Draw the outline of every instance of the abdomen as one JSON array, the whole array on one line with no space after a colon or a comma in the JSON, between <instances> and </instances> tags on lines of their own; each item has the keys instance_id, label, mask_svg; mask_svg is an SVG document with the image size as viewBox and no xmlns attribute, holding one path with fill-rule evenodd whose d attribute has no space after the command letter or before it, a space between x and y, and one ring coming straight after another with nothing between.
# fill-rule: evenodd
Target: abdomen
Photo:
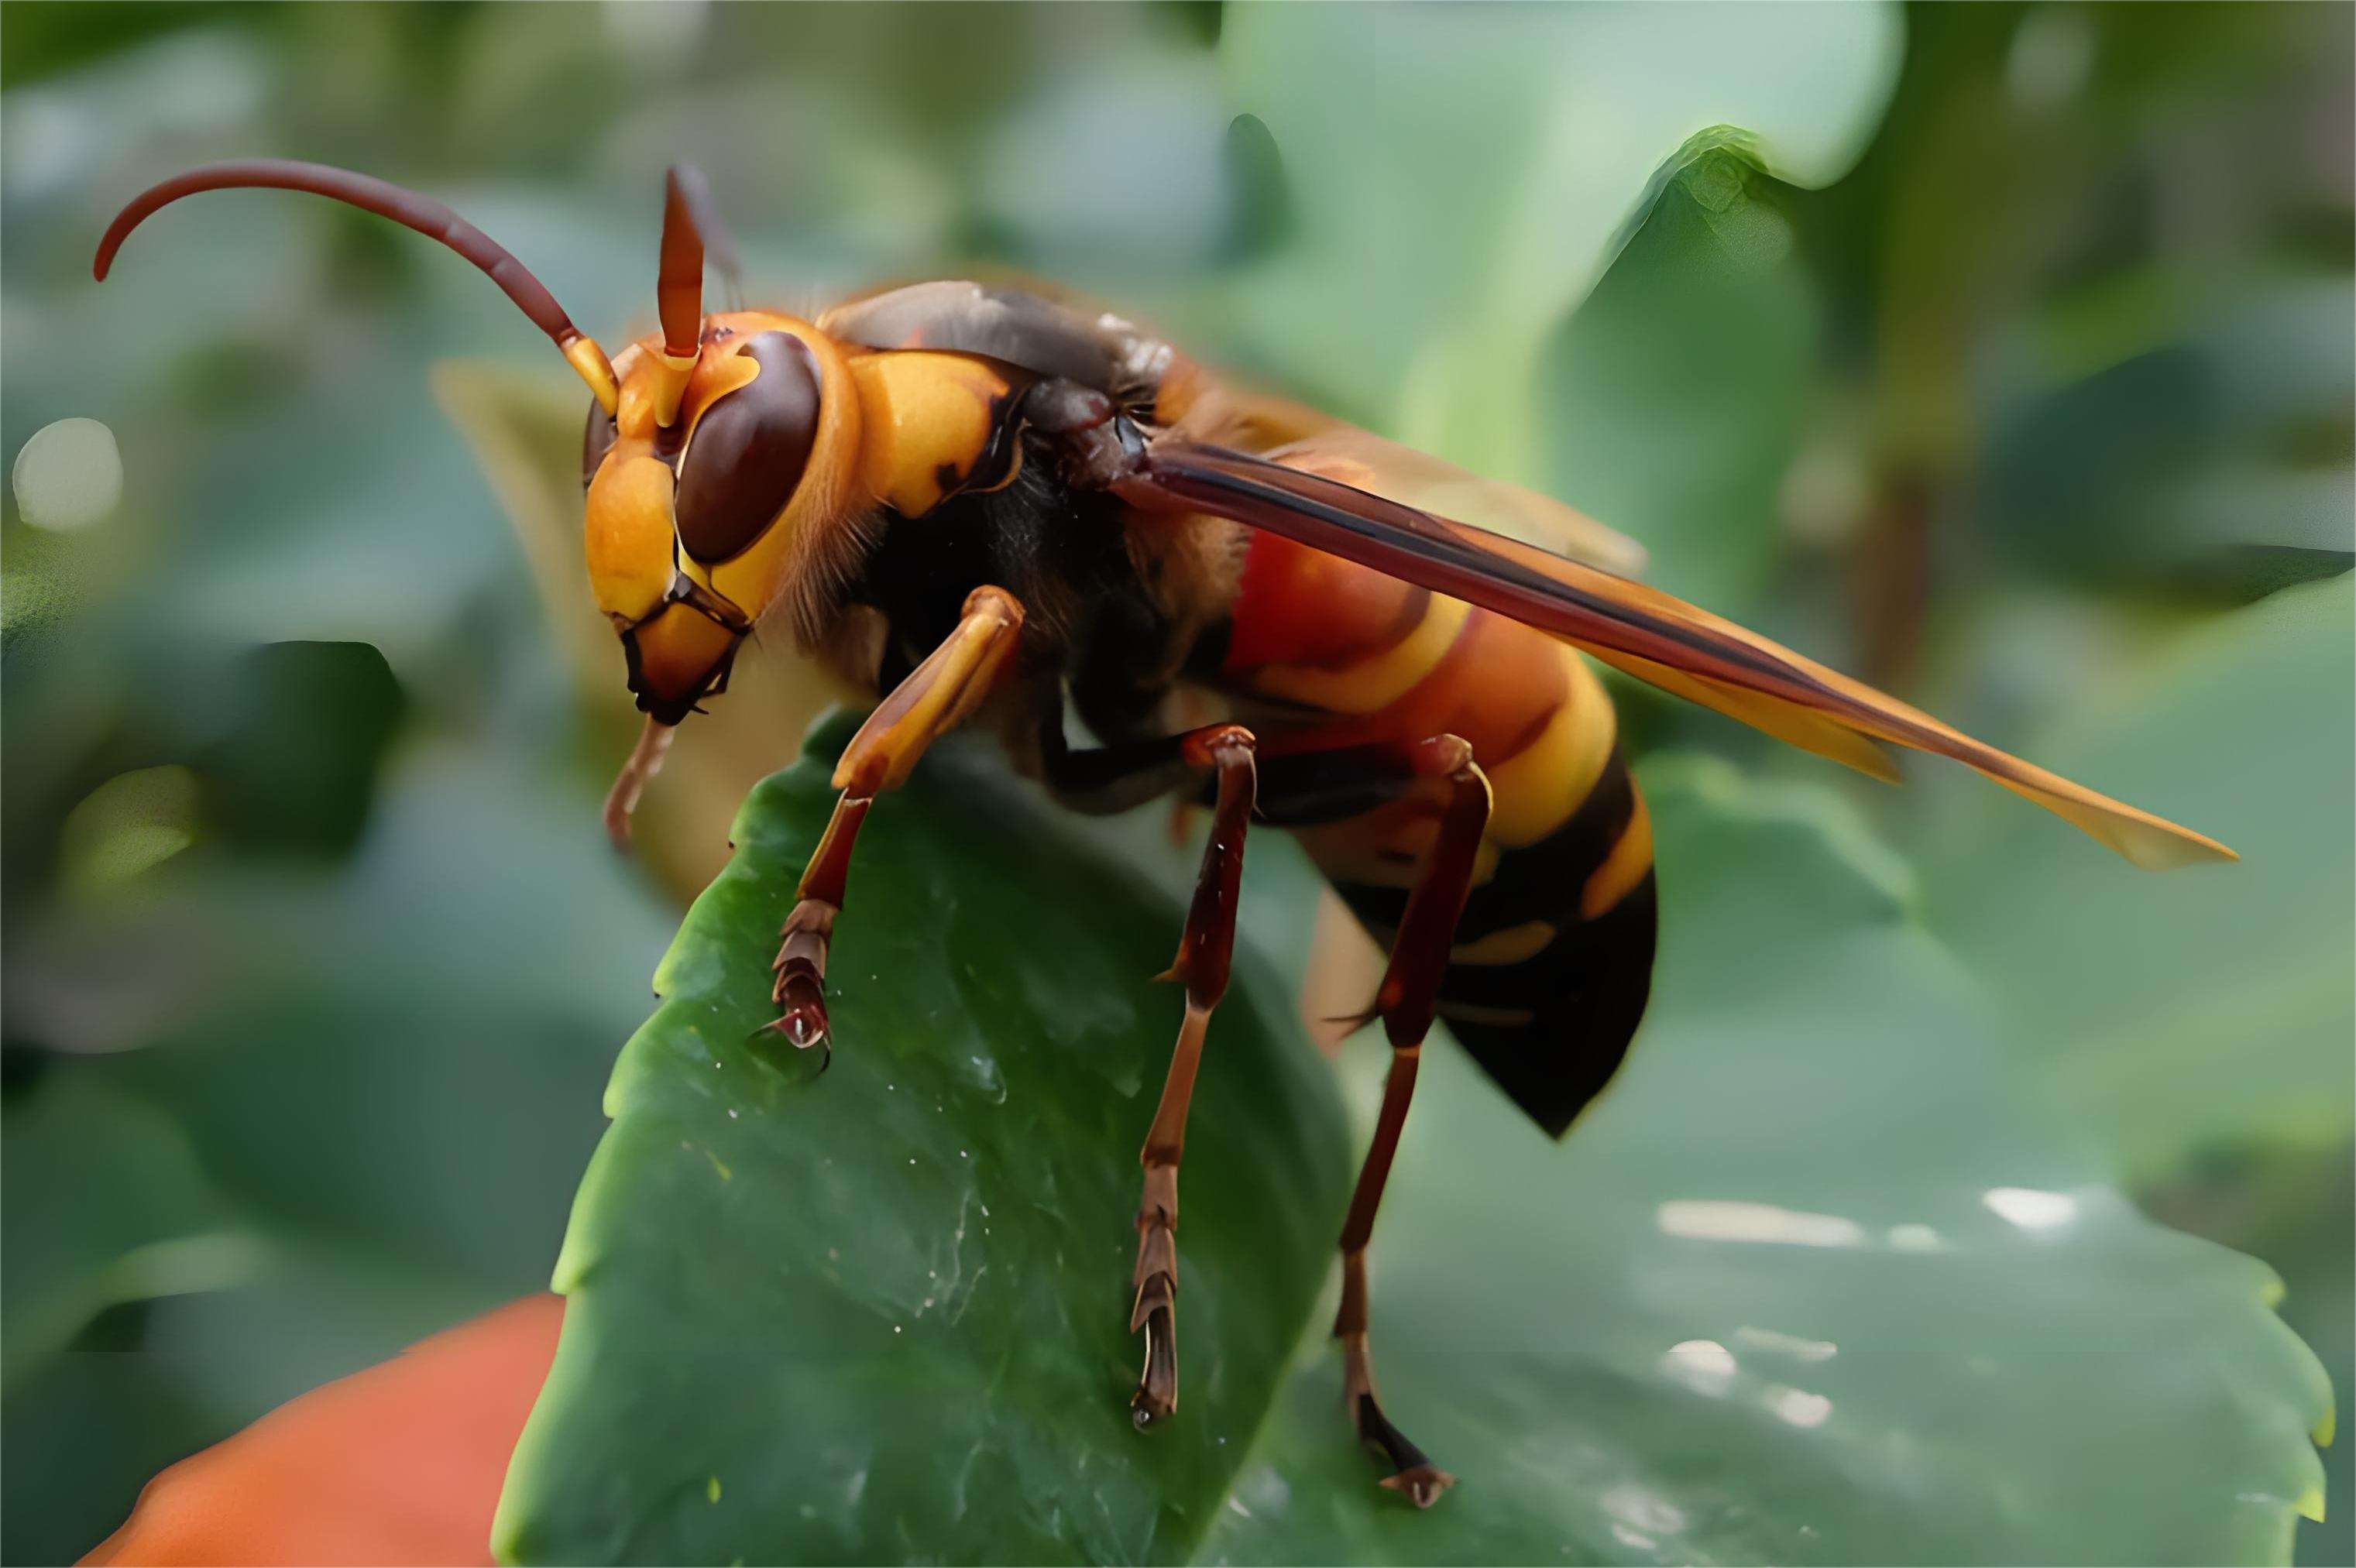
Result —
<instances>
[{"instance_id":1,"label":"abdomen","mask_svg":"<svg viewBox=\"0 0 2356 1568\"><path fill-rule=\"evenodd\" d=\"M1511 620L1412 588L1356 565L1262 534L1251 545L1220 684L1243 704L1269 757L1451 733L1469 741L1494 790L1491 820L1440 996L1440 1016L1500 1086L1548 1132L1558 1136L1612 1076L1645 1009L1655 944L1655 908L1649 821L1618 746L1616 719L1601 682L1578 653ZM1297 837L1371 935L1387 946L1436 822L1436 803L1417 796L1348 818L1296 828Z\"/></svg>"}]
</instances>

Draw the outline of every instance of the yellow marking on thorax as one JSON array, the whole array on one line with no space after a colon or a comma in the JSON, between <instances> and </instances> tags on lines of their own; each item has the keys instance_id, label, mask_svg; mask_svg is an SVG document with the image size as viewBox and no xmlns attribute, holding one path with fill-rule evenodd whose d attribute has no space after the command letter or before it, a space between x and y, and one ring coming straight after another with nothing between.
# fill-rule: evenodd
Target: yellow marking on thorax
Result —
<instances>
[{"instance_id":1,"label":"yellow marking on thorax","mask_svg":"<svg viewBox=\"0 0 2356 1568\"><path fill-rule=\"evenodd\" d=\"M1486 837L1510 849L1538 843L1561 826L1586 800L1601 775L1616 738L1616 717L1598 677L1577 652L1555 644L1548 652L1565 662L1568 691L1537 740L1514 757L1494 765L1483 763L1493 790L1493 808Z\"/></svg>"},{"instance_id":2,"label":"yellow marking on thorax","mask_svg":"<svg viewBox=\"0 0 2356 1568\"><path fill-rule=\"evenodd\" d=\"M1294 665L1269 665L1249 672L1248 678L1256 691L1344 715L1374 712L1402 698L1429 675L1450 650L1465 624L1471 607L1463 602L1434 594L1427 597L1424 613L1412 631L1395 645L1347 667L1330 669Z\"/></svg>"},{"instance_id":3,"label":"yellow marking on thorax","mask_svg":"<svg viewBox=\"0 0 2356 1568\"><path fill-rule=\"evenodd\" d=\"M1633 812L1620 837L1603 861L1588 879L1580 894L1580 912L1582 920L1594 920L1615 907L1643 879L1653 866L1653 842L1648 812L1641 794L1633 793Z\"/></svg>"},{"instance_id":4,"label":"yellow marking on thorax","mask_svg":"<svg viewBox=\"0 0 2356 1568\"><path fill-rule=\"evenodd\" d=\"M1000 434L1005 403L1012 390L1006 379L986 362L964 355L918 350L890 350L863 355L848 361L866 418L861 474L869 495L907 517L923 516L969 476Z\"/></svg>"}]
</instances>

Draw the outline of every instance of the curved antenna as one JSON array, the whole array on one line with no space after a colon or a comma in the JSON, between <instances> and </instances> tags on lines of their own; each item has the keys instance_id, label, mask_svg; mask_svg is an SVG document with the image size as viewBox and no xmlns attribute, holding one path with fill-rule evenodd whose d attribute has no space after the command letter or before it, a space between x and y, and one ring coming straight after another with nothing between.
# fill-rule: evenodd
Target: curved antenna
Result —
<instances>
[{"instance_id":1,"label":"curved antenna","mask_svg":"<svg viewBox=\"0 0 2356 1568\"><path fill-rule=\"evenodd\" d=\"M689 186L701 186L700 177L676 165L667 172L658 283L659 315L664 340L661 357L663 375L658 388L657 416L659 425L671 425L700 349L702 313L701 300L705 250Z\"/></svg>"},{"instance_id":2,"label":"curved antenna","mask_svg":"<svg viewBox=\"0 0 2356 1568\"><path fill-rule=\"evenodd\" d=\"M489 276L537 327L549 336L610 414L618 402L612 368L601 347L578 330L544 285L509 252L439 202L380 179L327 165L291 160L258 159L225 162L200 166L152 187L130 202L112 221L100 242L93 264L94 277L102 283L123 241L142 221L165 206L192 194L227 188L276 188L320 195L392 219L449 247Z\"/></svg>"}]
</instances>

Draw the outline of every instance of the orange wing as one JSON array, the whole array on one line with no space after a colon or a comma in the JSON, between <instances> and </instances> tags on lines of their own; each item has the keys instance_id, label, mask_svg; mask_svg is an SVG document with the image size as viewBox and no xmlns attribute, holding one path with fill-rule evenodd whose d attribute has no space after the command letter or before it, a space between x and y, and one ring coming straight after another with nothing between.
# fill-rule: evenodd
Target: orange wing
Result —
<instances>
[{"instance_id":1,"label":"orange wing","mask_svg":"<svg viewBox=\"0 0 2356 1568\"><path fill-rule=\"evenodd\" d=\"M1482 477L1291 400L1243 389L1188 360L1174 357L1159 386L1155 419L1180 441L1237 450L1345 482L1359 490L1624 575L1643 571L1647 556L1639 543L1559 501L1526 488Z\"/></svg>"},{"instance_id":2,"label":"orange wing","mask_svg":"<svg viewBox=\"0 0 2356 1568\"><path fill-rule=\"evenodd\" d=\"M1666 593L1493 531L1469 526L1305 469L1334 466L1320 459L1321 432L1296 429L1286 433L1298 446L1273 452L1293 466L1192 440L1180 430L1149 443L1138 471L1114 486L1132 505L1209 512L1276 534L1527 624L1655 686L1730 715L1780 739L1887 779L1896 775L1880 741L1954 758L2060 816L2139 866L2153 869L2237 856L2211 838L2092 791L1964 735L1921 711Z\"/></svg>"}]
</instances>

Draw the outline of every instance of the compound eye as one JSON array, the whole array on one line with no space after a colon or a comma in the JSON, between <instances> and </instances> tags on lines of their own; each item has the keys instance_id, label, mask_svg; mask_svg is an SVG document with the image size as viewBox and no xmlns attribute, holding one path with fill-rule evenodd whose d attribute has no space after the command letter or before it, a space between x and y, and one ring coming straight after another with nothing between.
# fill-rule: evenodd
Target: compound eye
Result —
<instances>
[{"instance_id":1,"label":"compound eye","mask_svg":"<svg viewBox=\"0 0 2356 1568\"><path fill-rule=\"evenodd\" d=\"M617 424L614 416L605 412L600 404L593 398L584 424L582 452L582 475L584 491L590 486L602 462L617 439Z\"/></svg>"},{"instance_id":2,"label":"compound eye","mask_svg":"<svg viewBox=\"0 0 2356 1568\"><path fill-rule=\"evenodd\" d=\"M688 556L701 563L714 564L739 555L761 536L784 510L802 475L817 432L819 392L816 369L801 340L785 332L767 332L749 337L741 351L760 368L755 379L721 397L697 421L679 466L676 513L678 537Z\"/></svg>"}]
</instances>

